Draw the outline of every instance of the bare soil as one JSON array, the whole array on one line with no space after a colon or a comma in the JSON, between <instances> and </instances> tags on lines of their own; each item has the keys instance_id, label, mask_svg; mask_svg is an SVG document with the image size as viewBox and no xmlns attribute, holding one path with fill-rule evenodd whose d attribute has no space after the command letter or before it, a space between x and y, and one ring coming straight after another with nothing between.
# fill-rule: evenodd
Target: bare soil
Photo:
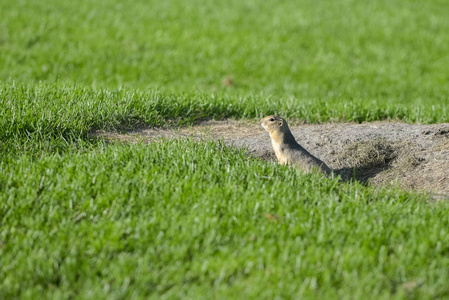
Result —
<instances>
[{"instance_id":1,"label":"bare soil","mask_svg":"<svg viewBox=\"0 0 449 300\"><path fill-rule=\"evenodd\" d=\"M322 160L345 180L357 180L363 183L379 186L390 185L396 185L409 190L425 191L429 192L437 198L449 198L449 123L428 125L398 123L394 122L374 122L361 124L345 123L336 123L316 125L304 124L290 124L291 131L299 143L310 152ZM211 121L203 122L195 126L177 129L139 128L124 132L112 132L96 131L91 134L114 141L135 142L141 140L152 142L160 139L191 138L195 140L222 140L226 145L244 148L249 155L269 160L276 160L271 144L268 133L263 130L257 122L227 120L225 121Z\"/></svg>"}]
</instances>

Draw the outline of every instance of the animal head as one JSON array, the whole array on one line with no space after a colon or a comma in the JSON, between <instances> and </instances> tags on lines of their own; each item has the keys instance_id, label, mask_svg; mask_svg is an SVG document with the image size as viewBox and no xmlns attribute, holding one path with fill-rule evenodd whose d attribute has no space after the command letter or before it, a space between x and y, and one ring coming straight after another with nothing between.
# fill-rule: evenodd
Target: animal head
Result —
<instances>
[{"instance_id":1,"label":"animal head","mask_svg":"<svg viewBox=\"0 0 449 300\"><path fill-rule=\"evenodd\" d=\"M282 118L277 116L271 115L264 117L261 121L261 126L267 131L271 134L273 133L280 132L285 132L286 130L284 129L288 129L287 122Z\"/></svg>"}]
</instances>

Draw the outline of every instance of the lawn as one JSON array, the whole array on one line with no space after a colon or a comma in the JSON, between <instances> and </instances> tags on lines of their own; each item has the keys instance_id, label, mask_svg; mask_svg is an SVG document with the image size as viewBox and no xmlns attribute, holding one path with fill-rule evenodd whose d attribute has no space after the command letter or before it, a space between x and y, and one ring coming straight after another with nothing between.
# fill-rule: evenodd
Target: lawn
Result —
<instances>
[{"instance_id":1,"label":"lawn","mask_svg":"<svg viewBox=\"0 0 449 300\"><path fill-rule=\"evenodd\" d=\"M124 130L138 126L171 127L191 125L200 120L230 118L255 120L270 113L305 122L397 120L412 123L449 122L449 23L445 1L280 1L137 1L129 3L113 0L85 1L0 1L0 266L0 298L110 299L133 298L298 298L317 299L340 298L403 299L444 298L449 296L449 202L431 202L428 195L392 188L376 189L356 183L346 183L248 157L243 151L212 142L168 141L135 144L109 143L89 135L91 129Z\"/></svg>"}]
</instances>

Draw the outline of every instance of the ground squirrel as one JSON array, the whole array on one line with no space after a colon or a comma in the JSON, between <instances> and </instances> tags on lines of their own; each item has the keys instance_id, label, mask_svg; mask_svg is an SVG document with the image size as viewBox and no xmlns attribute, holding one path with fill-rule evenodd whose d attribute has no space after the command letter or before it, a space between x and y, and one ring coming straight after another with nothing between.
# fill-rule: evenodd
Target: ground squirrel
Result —
<instances>
[{"instance_id":1,"label":"ground squirrel","mask_svg":"<svg viewBox=\"0 0 449 300\"><path fill-rule=\"evenodd\" d=\"M315 168L326 174L330 174L331 170L325 163L314 156L297 143L290 130L286 121L280 117L271 115L261 119L261 125L270 135L271 141L277 158L280 164L285 164L296 165L305 171L310 172Z\"/></svg>"}]
</instances>

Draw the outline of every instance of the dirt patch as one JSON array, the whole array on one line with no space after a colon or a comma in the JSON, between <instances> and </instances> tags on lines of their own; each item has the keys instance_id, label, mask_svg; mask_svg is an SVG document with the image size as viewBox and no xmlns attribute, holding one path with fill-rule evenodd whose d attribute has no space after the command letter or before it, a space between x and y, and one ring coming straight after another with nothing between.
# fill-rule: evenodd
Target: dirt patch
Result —
<instances>
[{"instance_id":1,"label":"dirt patch","mask_svg":"<svg viewBox=\"0 0 449 300\"><path fill-rule=\"evenodd\" d=\"M449 197L449 124L440 124L426 125L385 122L374 122L361 124L345 124L341 123L316 125L300 125L290 124L293 135L303 147L322 160L345 180L350 180L354 179L377 186L390 185L398 185L406 189L423 190L445 198ZM176 138L192 138L196 140L223 140L225 144L245 148L249 155L266 159L275 160L274 154L268 134L261 128L258 121L207 121L192 127L176 129L141 128L123 133L96 131L92 135L115 140L131 142L141 140L149 142L163 138L171 139Z\"/></svg>"}]
</instances>

